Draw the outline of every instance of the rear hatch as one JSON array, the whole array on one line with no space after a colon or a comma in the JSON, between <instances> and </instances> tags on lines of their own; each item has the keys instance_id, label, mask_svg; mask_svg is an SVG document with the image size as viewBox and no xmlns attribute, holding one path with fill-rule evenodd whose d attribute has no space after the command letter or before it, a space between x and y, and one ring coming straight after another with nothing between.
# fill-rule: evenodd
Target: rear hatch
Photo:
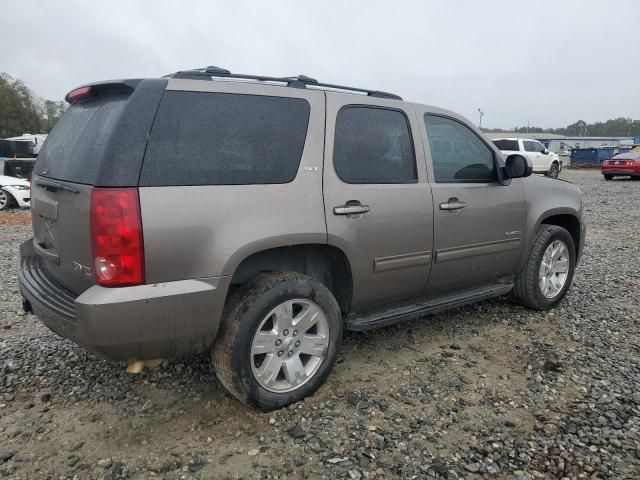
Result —
<instances>
[{"instance_id":1,"label":"rear hatch","mask_svg":"<svg viewBox=\"0 0 640 480\"><path fill-rule=\"evenodd\" d=\"M79 294L96 283L93 273L90 225L90 213L91 193L94 186L109 187L136 187L147 137L164 85L152 85L154 93L149 99L149 88L140 88L137 81L126 83L106 83L93 86L79 99L72 99L72 104L56 125L46 140L38 157L32 180L31 204L35 251L44 260L43 264L52 277L75 294Z\"/></svg>"}]
</instances>

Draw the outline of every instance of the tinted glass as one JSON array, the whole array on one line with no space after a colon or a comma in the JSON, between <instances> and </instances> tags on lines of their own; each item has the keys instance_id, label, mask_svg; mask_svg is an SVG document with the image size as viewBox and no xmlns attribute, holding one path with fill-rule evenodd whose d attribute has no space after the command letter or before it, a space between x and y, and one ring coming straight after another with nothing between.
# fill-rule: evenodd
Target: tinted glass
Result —
<instances>
[{"instance_id":1,"label":"tinted glass","mask_svg":"<svg viewBox=\"0 0 640 480\"><path fill-rule=\"evenodd\" d=\"M51 178L84 184L94 184L106 150L108 140L123 112L128 98L127 94L108 94L73 104L57 123L45 141L39 154L35 169L37 173Z\"/></svg>"},{"instance_id":2,"label":"tinted glass","mask_svg":"<svg viewBox=\"0 0 640 480\"><path fill-rule=\"evenodd\" d=\"M632 152L626 152L614 156L612 158L617 160L621 159L632 160L636 160L636 161L640 160L640 153Z\"/></svg>"},{"instance_id":3,"label":"tinted glass","mask_svg":"<svg viewBox=\"0 0 640 480\"><path fill-rule=\"evenodd\" d=\"M528 141L523 141L525 151L530 152L538 152L541 150L539 149L536 143L538 142Z\"/></svg>"},{"instance_id":4,"label":"tinted glass","mask_svg":"<svg viewBox=\"0 0 640 480\"><path fill-rule=\"evenodd\" d=\"M302 99L217 93L183 92L165 92L152 129L148 148L144 160L140 182L141 186L263 184L287 183L295 178L303 151L309 119L310 105Z\"/></svg>"},{"instance_id":5,"label":"tinted glass","mask_svg":"<svg viewBox=\"0 0 640 480\"><path fill-rule=\"evenodd\" d=\"M336 122L334 150L334 166L339 178L348 183L408 183L416 181L415 158L410 131L407 119L402 112L387 109L367 107L346 107L339 112Z\"/></svg>"},{"instance_id":6,"label":"tinted glass","mask_svg":"<svg viewBox=\"0 0 640 480\"><path fill-rule=\"evenodd\" d=\"M472 131L467 127L459 122L451 119L433 115L425 115L424 119L429 140L434 172L435 181L439 183L478 183L495 182L497 178L492 150Z\"/></svg>"},{"instance_id":7,"label":"tinted glass","mask_svg":"<svg viewBox=\"0 0 640 480\"><path fill-rule=\"evenodd\" d=\"M518 141L516 140L493 140L494 145L500 150L509 151L519 151Z\"/></svg>"}]
</instances>

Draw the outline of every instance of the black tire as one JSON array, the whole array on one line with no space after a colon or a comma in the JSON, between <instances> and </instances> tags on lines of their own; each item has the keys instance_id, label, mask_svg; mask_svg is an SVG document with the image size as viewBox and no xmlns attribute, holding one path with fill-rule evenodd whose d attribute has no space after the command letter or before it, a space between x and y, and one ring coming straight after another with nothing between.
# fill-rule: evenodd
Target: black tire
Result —
<instances>
[{"instance_id":1,"label":"black tire","mask_svg":"<svg viewBox=\"0 0 640 480\"><path fill-rule=\"evenodd\" d=\"M237 289L227 301L219 334L212 350L212 360L217 377L230 393L245 404L265 410L273 410L301 400L315 392L323 383L333 368L341 342L343 326L341 311L332 293L320 282L310 277L297 273L284 273L275 272L261 274L251 281ZM329 343L326 355L315 372L306 382L294 390L282 393L269 391L258 383L251 368L251 344L258 328L269 312L282 303L290 299L309 299L322 309L329 326Z\"/></svg>"},{"instance_id":2,"label":"black tire","mask_svg":"<svg viewBox=\"0 0 640 480\"><path fill-rule=\"evenodd\" d=\"M551 165L549 170L546 174L547 177L557 179L559 175L560 169L559 165L558 163L554 161Z\"/></svg>"},{"instance_id":3,"label":"black tire","mask_svg":"<svg viewBox=\"0 0 640 480\"><path fill-rule=\"evenodd\" d=\"M611 180L613 179L613 175L605 174L604 175L604 179L607 180Z\"/></svg>"},{"instance_id":4,"label":"black tire","mask_svg":"<svg viewBox=\"0 0 640 480\"><path fill-rule=\"evenodd\" d=\"M573 239L567 230L561 227L553 225L542 225L538 232L527 261L523 269L516 278L513 293L519 303L527 307L538 310L548 310L554 307L563 298L570 287L575 269L576 252ZM569 252L569 269L565 283L561 291L551 299L544 297L539 285L539 272L544 253L548 246L556 240L560 240L565 243Z\"/></svg>"},{"instance_id":5,"label":"black tire","mask_svg":"<svg viewBox=\"0 0 640 480\"><path fill-rule=\"evenodd\" d=\"M0 211L8 210L9 209L14 205L15 201L12 195L9 193L5 191L0 189L0 196L3 198L0 198Z\"/></svg>"}]
</instances>

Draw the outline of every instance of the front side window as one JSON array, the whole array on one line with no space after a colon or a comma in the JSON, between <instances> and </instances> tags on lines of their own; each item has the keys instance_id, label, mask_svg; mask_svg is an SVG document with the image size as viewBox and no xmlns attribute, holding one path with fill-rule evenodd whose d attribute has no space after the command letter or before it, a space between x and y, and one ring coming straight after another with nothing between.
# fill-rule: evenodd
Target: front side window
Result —
<instances>
[{"instance_id":1,"label":"front side window","mask_svg":"<svg viewBox=\"0 0 640 480\"><path fill-rule=\"evenodd\" d=\"M389 183L412 183L417 181L415 158L410 130L406 116L401 111L372 107L348 106L339 112L336 121L333 159L335 171L343 182L352 183L382 184Z\"/></svg>"},{"instance_id":2,"label":"front side window","mask_svg":"<svg viewBox=\"0 0 640 480\"><path fill-rule=\"evenodd\" d=\"M525 149L525 151L530 152L539 152L540 150L537 145L537 142L531 141L523 141Z\"/></svg>"},{"instance_id":3,"label":"front side window","mask_svg":"<svg viewBox=\"0 0 640 480\"><path fill-rule=\"evenodd\" d=\"M436 183L487 183L497 181L497 174L492 150L470 129L458 121L449 118L427 114L424 117L431 153L434 175Z\"/></svg>"}]
</instances>

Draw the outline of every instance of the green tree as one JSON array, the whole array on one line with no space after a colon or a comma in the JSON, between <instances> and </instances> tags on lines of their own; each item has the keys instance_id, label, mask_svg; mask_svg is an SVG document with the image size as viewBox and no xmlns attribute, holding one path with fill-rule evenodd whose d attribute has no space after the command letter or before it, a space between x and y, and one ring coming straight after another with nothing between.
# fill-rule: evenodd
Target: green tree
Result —
<instances>
[{"instance_id":1,"label":"green tree","mask_svg":"<svg viewBox=\"0 0 640 480\"><path fill-rule=\"evenodd\" d=\"M482 129L486 132L523 133L548 133L562 135L572 137L582 137L586 136L599 137L627 137L640 136L640 120L636 120L629 118L620 117L615 119L610 119L604 122L597 122L589 124L583 120L579 120L574 123L562 128L543 128L534 126L522 127L517 126L510 130L506 130L498 128L490 129Z\"/></svg>"},{"instance_id":2,"label":"green tree","mask_svg":"<svg viewBox=\"0 0 640 480\"><path fill-rule=\"evenodd\" d=\"M44 100L43 106L43 110L42 129L48 133L66 110L67 106L66 102L62 101L57 102L49 100Z\"/></svg>"},{"instance_id":3,"label":"green tree","mask_svg":"<svg viewBox=\"0 0 640 480\"><path fill-rule=\"evenodd\" d=\"M0 138L18 136L24 133L48 133L65 111L68 104L64 101L44 100L32 92L22 81L13 78L6 73L0 73Z\"/></svg>"},{"instance_id":4,"label":"green tree","mask_svg":"<svg viewBox=\"0 0 640 480\"><path fill-rule=\"evenodd\" d=\"M40 133L42 130L42 119L40 110L38 107L38 102L35 96L22 81L13 78L5 73L0 73L0 138L15 136L26 132L31 133Z\"/></svg>"}]
</instances>

